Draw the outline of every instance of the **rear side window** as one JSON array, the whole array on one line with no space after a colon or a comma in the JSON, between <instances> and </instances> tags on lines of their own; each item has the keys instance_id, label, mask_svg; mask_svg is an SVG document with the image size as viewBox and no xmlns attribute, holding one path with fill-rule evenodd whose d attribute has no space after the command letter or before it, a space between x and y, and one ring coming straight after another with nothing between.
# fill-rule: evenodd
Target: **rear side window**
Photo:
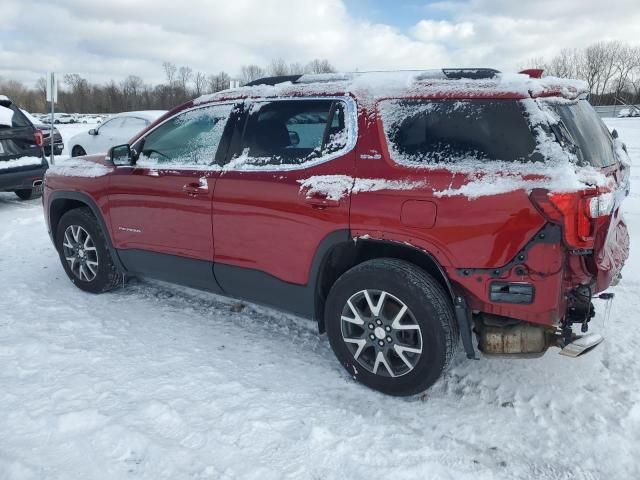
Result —
<instances>
[{"instance_id":1,"label":"rear side window","mask_svg":"<svg viewBox=\"0 0 640 480\"><path fill-rule=\"evenodd\" d=\"M558 114L569 135L569 141L578 147L576 152L582 165L589 165L598 168L606 167L616 163L613 144L607 128L587 100L581 100L572 104L551 104L551 108Z\"/></svg>"},{"instance_id":2,"label":"rear side window","mask_svg":"<svg viewBox=\"0 0 640 480\"><path fill-rule=\"evenodd\" d=\"M10 120L11 124L11 128L16 128L27 127L32 125L22 112L14 104L10 103L11 104L0 104L0 107L3 109L0 113L1 118L0 127L4 127L7 128Z\"/></svg>"},{"instance_id":3,"label":"rear side window","mask_svg":"<svg viewBox=\"0 0 640 480\"><path fill-rule=\"evenodd\" d=\"M116 131L122 127L124 121L123 117L118 117L106 121L98 128L99 132L104 134L107 133L112 133Z\"/></svg>"},{"instance_id":4,"label":"rear side window","mask_svg":"<svg viewBox=\"0 0 640 480\"><path fill-rule=\"evenodd\" d=\"M125 117L123 124L123 128L127 129L127 131L131 131L134 133L141 130L149 125L149 121L141 118L135 117Z\"/></svg>"},{"instance_id":5,"label":"rear side window","mask_svg":"<svg viewBox=\"0 0 640 480\"><path fill-rule=\"evenodd\" d=\"M248 119L243 136L240 157L232 161L232 167L247 164L256 166L269 165L300 165L317 160L326 155L340 151L347 146L347 129L345 123L345 106L341 101L327 100L283 100L270 102L258 102L251 104Z\"/></svg>"},{"instance_id":6,"label":"rear side window","mask_svg":"<svg viewBox=\"0 0 640 480\"><path fill-rule=\"evenodd\" d=\"M466 160L483 161L497 160L511 162L543 161L542 155L536 151L536 141L525 115L523 106L518 101L500 100L476 100L470 101L448 100L429 101L401 100L381 101L380 108L385 133L392 156L397 162L415 165L462 162Z\"/></svg>"}]
</instances>

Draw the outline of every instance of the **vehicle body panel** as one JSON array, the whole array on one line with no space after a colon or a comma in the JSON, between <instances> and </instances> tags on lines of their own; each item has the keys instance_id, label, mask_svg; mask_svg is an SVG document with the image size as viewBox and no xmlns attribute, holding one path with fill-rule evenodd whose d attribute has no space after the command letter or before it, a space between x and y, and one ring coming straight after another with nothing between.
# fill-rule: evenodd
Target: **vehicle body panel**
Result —
<instances>
[{"instance_id":1,"label":"vehicle body panel","mask_svg":"<svg viewBox=\"0 0 640 480\"><path fill-rule=\"evenodd\" d=\"M275 296L298 295L296 288L314 285L314 266L321 243L335 232L350 232L347 242L357 246L362 238L406 246L429 255L445 273L454 293L463 297L474 312L482 312L549 326L556 325L566 314L568 294L578 286L587 286L597 293L612 284L628 254L628 234L618 206L624 195L624 166L618 165L602 170L613 179L618 200L610 218L603 219L596 230L594 252L575 253L564 244L561 227L545 218L524 189L471 198L461 195L442 195L443 190L455 190L469 182L468 176L446 169L411 168L392 161L375 102L384 99L359 98L351 92L304 92L304 87L294 86L280 89L282 97L350 97L359 102L357 113L358 140L355 148L339 158L303 168L245 170L222 166L222 170L198 171L163 171L137 167L117 167L114 173L98 180L52 178L46 190L69 189L87 192L105 215L116 250L139 250L210 262L223 293L243 297L242 290L261 288L265 276L280 283L272 303L283 301ZM427 85L419 95L412 91L405 98L436 99L498 99L509 100L566 95L566 90L550 88L534 92L446 89L441 84ZM309 197L300 184L311 177L330 175L353 179L353 192L328 205L320 198ZM493 282L523 282L535 286L530 304L500 303L489 299ZM259 89L240 95L228 91L198 105L228 101L259 100L265 98ZM358 182L373 180L409 183L410 189L379 188L371 190L357 188ZM207 178L207 193L196 198L185 195L184 186ZM133 144L163 120L195 106L193 101L173 110L134 137ZM260 297L251 291L243 296L270 303L271 290ZM308 302L313 297L299 293Z\"/></svg>"}]
</instances>

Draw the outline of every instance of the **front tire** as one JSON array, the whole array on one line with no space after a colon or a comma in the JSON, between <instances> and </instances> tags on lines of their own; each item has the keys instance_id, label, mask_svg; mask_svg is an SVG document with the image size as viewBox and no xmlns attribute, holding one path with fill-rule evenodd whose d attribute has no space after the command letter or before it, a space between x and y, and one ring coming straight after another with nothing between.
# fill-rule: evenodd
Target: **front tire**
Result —
<instances>
[{"instance_id":1,"label":"front tire","mask_svg":"<svg viewBox=\"0 0 640 480\"><path fill-rule=\"evenodd\" d=\"M408 262L396 259L384 258L363 262L342 275L333 286L328 296L325 311L325 325L332 349L344 367L356 380L373 389L395 396L406 396L420 393L435 383L447 367L455 352L459 337L451 301L440 284L425 271Z\"/></svg>"},{"instance_id":2,"label":"front tire","mask_svg":"<svg viewBox=\"0 0 640 480\"><path fill-rule=\"evenodd\" d=\"M56 231L56 246L64 269L71 282L84 291L95 293L102 293L113 289L119 285L122 277L112 259L105 236L95 217L88 208L78 208L66 212L61 218Z\"/></svg>"}]
</instances>

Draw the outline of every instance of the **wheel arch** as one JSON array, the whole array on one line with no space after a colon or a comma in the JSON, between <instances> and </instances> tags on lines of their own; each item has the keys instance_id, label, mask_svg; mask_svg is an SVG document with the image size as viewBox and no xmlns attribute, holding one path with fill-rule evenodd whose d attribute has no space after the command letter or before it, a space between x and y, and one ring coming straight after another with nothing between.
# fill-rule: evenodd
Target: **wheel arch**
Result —
<instances>
[{"instance_id":1,"label":"wheel arch","mask_svg":"<svg viewBox=\"0 0 640 480\"><path fill-rule=\"evenodd\" d=\"M443 268L433 255L426 251L410 245L385 240L365 239L349 239L348 241L334 242L324 251L315 276L314 318L318 321L318 328L321 333L325 331L324 318L324 311L326 299L331 288L337 279L348 270L363 262L378 258L394 258L407 261L423 269L437 280L453 301L455 300L455 293L452 285Z\"/></svg>"},{"instance_id":2,"label":"wheel arch","mask_svg":"<svg viewBox=\"0 0 640 480\"><path fill-rule=\"evenodd\" d=\"M100 210L93 199L87 194L80 192L70 192L56 191L51 194L48 209L49 225L52 239L55 246L55 233L61 218L68 211L78 208L89 208L97 221L104 234L112 258L117 267L122 271L126 271L113 245L109 229Z\"/></svg>"},{"instance_id":3,"label":"wheel arch","mask_svg":"<svg viewBox=\"0 0 640 480\"><path fill-rule=\"evenodd\" d=\"M71 147L71 155L73 158L73 153L77 148L81 148L85 153L85 155L87 151L86 150L81 144L77 143Z\"/></svg>"}]
</instances>

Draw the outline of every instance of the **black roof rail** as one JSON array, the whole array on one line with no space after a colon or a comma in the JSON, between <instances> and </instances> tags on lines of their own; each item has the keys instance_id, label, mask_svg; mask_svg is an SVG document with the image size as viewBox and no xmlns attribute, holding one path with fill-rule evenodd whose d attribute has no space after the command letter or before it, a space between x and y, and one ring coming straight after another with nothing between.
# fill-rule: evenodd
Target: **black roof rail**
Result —
<instances>
[{"instance_id":1,"label":"black roof rail","mask_svg":"<svg viewBox=\"0 0 640 480\"><path fill-rule=\"evenodd\" d=\"M480 79L486 79L495 78L501 71L491 68L443 68L442 71L446 78L451 79L471 79L475 80Z\"/></svg>"},{"instance_id":2,"label":"black roof rail","mask_svg":"<svg viewBox=\"0 0 640 480\"><path fill-rule=\"evenodd\" d=\"M245 86L250 86L267 85L272 86L280 83L289 82L294 83L303 75L299 74L297 75L293 75L273 76L260 78L247 83Z\"/></svg>"},{"instance_id":3,"label":"black roof rail","mask_svg":"<svg viewBox=\"0 0 640 480\"><path fill-rule=\"evenodd\" d=\"M444 68L440 70L397 70L395 71L415 72L419 74L417 78L419 80L438 79L489 79L494 78L501 72L495 69L489 68ZM309 79L309 83L328 81L346 80L351 76L370 73L393 73L384 71L374 71L370 72L356 72L341 74L319 74L301 75L303 74L264 77L249 82L244 86L251 86L266 85L271 86L285 82L298 83L303 83L305 78Z\"/></svg>"}]
</instances>

